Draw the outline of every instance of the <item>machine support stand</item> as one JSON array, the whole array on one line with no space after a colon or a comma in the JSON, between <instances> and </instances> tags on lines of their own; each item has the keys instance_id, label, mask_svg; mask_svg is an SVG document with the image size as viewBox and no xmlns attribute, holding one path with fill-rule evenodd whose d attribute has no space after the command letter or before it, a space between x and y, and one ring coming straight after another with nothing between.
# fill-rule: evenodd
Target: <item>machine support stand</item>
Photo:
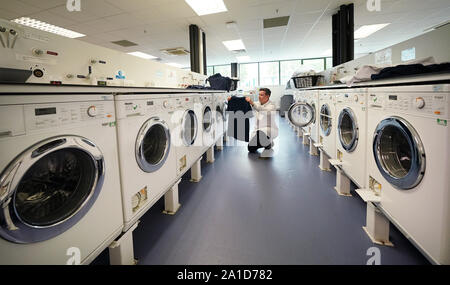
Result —
<instances>
[{"instance_id":1,"label":"machine support stand","mask_svg":"<svg viewBox=\"0 0 450 285\"><path fill-rule=\"evenodd\" d=\"M222 151L223 150L223 146L224 138L222 135L216 143L216 146L218 151Z\"/></svg>"},{"instance_id":2,"label":"machine support stand","mask_svg":"<svg viewBox=\"0 0 450 285\"><path fill-rule=\"evenodd\" d=\"M303 133L303 143L304 145L308 145L310 144L310 140L309 137L310 139L310 134L308 133Z\"/></svg>"},{"instance_id":3,"label":"machine support stand","mask_svg":"<svg viewBox=\"0 0 450 285\"><path fill-rule=\"evenodd\" d=\"M312 140L310 137L310 155L314 156L318 156L318 147L317 149L316 144Z\"/></svg>"},{"instance_id":4,"label":"machine support stand","mask_svg":"<svg viewBox=\"0 0 450 285\"><path fill-rule=\"evenodd\" d=\"M133 235L132 237L133 232L137 227L140 221L137 221L128 231L124 233L115 241L109 246L109 250L110 262L111 265L136 265L138 261L134 259Z\"/></svg>"},{"instance_id":5,"label":"machine support stand","mask_svg":"<svg viewBox=\"0 0 450 285\"><path fill-rule=\"evenodd\" d=\"M390 246L394 246L389 240L389 227L390 223L388 219L371 203L373 202L367 202L367 210L366 225L363 229L372 241L373 243L381 245Z\"/></svg>"},{"instance_id":6,"label":"machine support stand","mask_svg":"<svg viewBox=\"0 0 450 285\"><path fill-rule=\"evenodd\" d=\"M178 186L181 181L182 180L178 180L166 193L164 196L165 208L163 212L163 214L171 215L175 215L178 210L180 207L179 201Z\"/></svg>"},{"instance_id":7,"label":"machine support stand","mask_svg":"<svg viewBox=\"0 0 450 285\"><path fill-rule=\"evenodd\" d=\"M324 149L320 149L320 163L319 168L323 171L331 171L329 159L328 157L323 150Z\"/></svg>"},{"instance_id":8,"label":"machine support stand","mask_svg":"<svg viewBox=\"0 0 450 285\"><path fill-rule=\"evenodd\" d=\"M366 217L366 225L363 229L369 237L373 243L386 246L394 246L389 240L389 229L390 223L388 218L374 205L381 202L381 197L376 195L372 190L366 189L357 189L356 192L367 204Z\"/></svg>"},{"instance_id":9,"label":"machine support stand","mask_svg":"<svg viewBox=\"0 0 450 285\"><path fill-rule=\"evenodd\" d=\"M211 147L207 149L206 153L207 159L207 163L214 163L215 160L214 155L214 145L212 146Z\"/></svg>"},{"instance_id":10,"label":"machine support stand","mask_svg":"<svg viewBox=\"0 0 450 285\"><path fill-rule=\"evenodd\" d=\"M336 171L336 185L334 189L336 190L339 195L344 196L352 196L350 192L350 180L347 176L341 169L339 166L335 165Z\"/></svg>"},{"instance_id":11,"label":"machine support stand","mask_svg":"<svg viewBox=\"0 0 450 285\"><path fill-rule=\"evenodd\" d=\"M298 127L296 128L297 136L298 137L303 137L303 132L302 128Z\"/></svg>"},{"instance_id":12,"label":"machine support stand","mask_svg":"<svg viewBox=\"0 0 450 285\"><path fill-rule=\"evenodd\" d=\"M200 182L201 178L202 180L201 169L201 161L203 157L201 157L192 165L191 170L191 178L190 182L194 182L195 183Z\"/></svg>"}]
</instances>

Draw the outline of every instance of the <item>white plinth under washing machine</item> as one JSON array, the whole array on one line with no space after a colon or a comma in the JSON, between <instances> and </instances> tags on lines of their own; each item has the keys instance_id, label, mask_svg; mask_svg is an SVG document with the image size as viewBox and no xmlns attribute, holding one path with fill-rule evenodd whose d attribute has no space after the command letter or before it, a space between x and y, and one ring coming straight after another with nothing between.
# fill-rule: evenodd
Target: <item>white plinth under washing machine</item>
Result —
<instances>
[{"instance_id":1,"label":"white plinth under washing machine","mask_svg":"<svg viewBox=\"0 0 450 285\"><path fill-rule=\"evenodd\" d=\"M322 150L326 153L329 158L334 159L336 158L336 127L337 122L336 107L336 95L342 91L338 90L319 90L319 113L320 111L319 120L319 125L320 129L319 136L319 141L322 145Z\"/></svg>"},{"instance_id":2,"label":"white plinth under washing machine","mask_svg":"<svg viewBox=\"0 0 450 285\"><path fill-rule=\"evenodd\" d=\"M121 176L122 193L124 216L124 231L128 230L176 181L176 154L172 144L172 130L169 123L171 119L169 112L171 102L167 95L142 94L134 95L115 95L115 101L117 118L118 148Z\"/></svg>"},{"instance_id":3,"label":"white plinth under washing machine","mask_svg":"<svg viewBox=\"0 0 450 285\"><path fill-rule=\"evenodd\" d=\"M336 129L337 159L342 162L341 168L350 179L362 189L366 186L366 167L367 151L366 152L367 142L367 89L355 88L353 89L344 89L336 95L336 110L337 118Z\"/></svg>"},{"instance_id":4,"label":"white plinth under washing machine","mask_svg":"<svg viewBox=\"0 0 450 285\"><path fill-rule=\"evenodd\" d=\"M202 143L204 151L211 147L215 142L214 138L214 131L216 127L216 123L214 113L214 106L212 94L200 94L201 102L201 125Z\"/></svg>"},{"instance_id":5,"label":"white plinth under washing machine","mask_svg":"<svg viewBox=\"0 0 450 285\"><path fill-rule=\"evenodd\" d=\"M310 137L313 143L315 143L319 142L319 122L318 118L319 110L319 94L317 90L309 90L305 92L305 102L306 102L312 107L313 111L314 111L312 115L313 119L310 125L308 125L305 129L306 132L310 134Z\"/></svg>"},{"instance_id":6,"label":"white plinth under washing machine","mask_svg":"<svg viewBox=\"0 0 450 285\"><path fill-rule=\"evenodd\" d=\"M112 95L66 95L62 94L30 95L0 95L0 201L2 208L0 215L0 264L88 264L112 242L123 230L123 221L117 152L114 103Z\"/></svg>"},{"instance_id":7,"label":"white plinth under washing machine","mask_svg":"<svg viewBox=\"0 0 450 285\"><path fill-rule=\"evenodd\" d=\"M369 188L379 193L381 200L380 206L382 210L397 226L432 262L440 264L450 264L450 177L449 173L450 165L450 132L449 128L450 96L449 91L450 85L423 85L421 86L406 86L377 88L368 90L368 130L369 138L367 143L368 155L368 172L367 181Z\"/></svg>"},{"instance_id":8,"label":"white plinth under washing machine","mask_svg":"<svg viewBox=\"0 0 450 285\"><path fill-rule=\"evenodd\" d=\"M173 142L176 152L176 166L177 176L183 175L198 159L201 155L202 148L200 143L197 142L200 126L198 117L194 107L194 97L190 94L183 95L178 95L173 100L174 112L171 118L171 122L173 129Z\"/></svg>"}]
</instances>

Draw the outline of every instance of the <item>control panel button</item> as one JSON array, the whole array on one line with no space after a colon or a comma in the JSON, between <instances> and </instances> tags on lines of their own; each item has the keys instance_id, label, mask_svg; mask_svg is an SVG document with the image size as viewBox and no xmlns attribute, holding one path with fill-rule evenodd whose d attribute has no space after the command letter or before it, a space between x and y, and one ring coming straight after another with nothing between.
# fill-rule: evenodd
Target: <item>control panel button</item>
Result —
<instances>
[{"instance_id":1,"label":"control panel button","mask_svg":"<svg viewBox=\"0 0 450 285\"><path fill-rule=\"evenodd\" d=\"M419 97L415 99L414 104L417 109L423 109L425 106L425 100L421 97Z\"/></svg>"},{"instance_id":2,"label":"control panel button","mask_svg":"<svg viewBox=\"0 0 450 285\"><path fill-rule=\"evenodd\" d=\"M87 111L88 116L93 117L97 116L98 112L96 106L90 106Z\"/></svg>"}]
</instances>

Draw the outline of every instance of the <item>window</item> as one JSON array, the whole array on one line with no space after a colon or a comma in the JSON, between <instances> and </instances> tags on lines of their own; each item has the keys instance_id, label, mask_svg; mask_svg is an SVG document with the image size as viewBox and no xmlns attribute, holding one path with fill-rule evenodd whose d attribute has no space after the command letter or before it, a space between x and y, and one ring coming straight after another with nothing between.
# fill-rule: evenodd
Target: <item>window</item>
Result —
<instances>
[{"instance_id":1,"label":"window","mask_svg":"<svg viewBox=\"0 0 450 285\"><path fill-rule=\"evenodd\" d=\"M287 82L291 79L292 75L301 65L301 60L293 60L291 61L282 61L280 62L281 74L281 80L280 84L283 85L287 84Z\"/></svg>"},{"instance_id":2,"label":"window","mask_svg":"<svg viewBox=\"0 0 450 285\"><path fill-rule=\"evenodd\" d=\"M280 84L279 71L279 62L263 62L265 63L260 63L260 85L263 86L279 85Z\"/></svg>"},{"instance_id":3,"label":"window","mask_svg":"<svg viewBox=\"0 0 450 285\"><path fill-rule=\"evenodd\" d=\"M240 74L239 89L245 90L249 90L254 89L257 85L258 87L258 63L252 63L250 64L240 64L239 67Z\"/></svg>"},{"instance_id":4,"label":"window","mask_svg":"<svg viewBox=\"0 0 450 285\"><path fill-rule=\"evenodd\" d=\"M326 69L329 69L333 67L333 60L330 56L329 58L326 58Z\"/></svg>"},{"instance_id":5,"label":"window","mask_svg":"<svg viewBox=\"0 0 450 285\"><path fill-rule=\"evenodd\" d=\"M212 66L208 66L207 69L207 75L208 77L214 75L214 67Z\"/></svg>"},{"instance_id":6,"label":"window","mask_svg":"<svg viewBox=\"0 0 450 285\"><path fill-rule=\"evenodd\" d=\"M231 65L220 65L218 66L214 66L214 74L219 73L223 76L226 77L231 77Z\"/></svg>"},{"instance_id":7,"label":"window","mask_svg":"<svg viewBox=\"0 0 450 285\"><path fill-rule=\"evenodd\" d=\"M317 59L307 59L303 60L303 66L311 70L313 70L316 72L320 72L324 70L324 64L325 66L324 58L321 58Z\"/></svg>"}]
</instances>

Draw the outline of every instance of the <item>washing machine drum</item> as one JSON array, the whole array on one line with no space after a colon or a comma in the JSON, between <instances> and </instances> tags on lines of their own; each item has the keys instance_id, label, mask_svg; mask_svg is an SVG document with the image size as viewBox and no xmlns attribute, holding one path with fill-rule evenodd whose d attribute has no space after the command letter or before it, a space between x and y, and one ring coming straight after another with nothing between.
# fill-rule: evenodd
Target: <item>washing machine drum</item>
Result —
<instances>
[{"instance_id":1,"label":"washing machine drum","mask_svg":"<svg viewBox=\"0 0 450 285\"><path fill-rule=\"evenodd\" d=\"M194 144L197 136L198 128L198 121L194 111L192 110L188 110L184 112L181 128L182 126L181 137L185 146L189 146Z\"/></svg>"},{"instance_id":2,"label":"washing machine drum","mask_svg":"<svg viewBox=\"0 0 450 285\"><path fill-rule=\"evenodd\" d=\"M146 121L142 126L138 134L136 141L136 151L135 149L136 160L140 168L145 172L150 173L159 170L164 164L170 152L171 138L169 128L165 121L157 117L153 117Z\"/></svg>"},{"instance_id":3,"label":"washing machine drum","mask_svg":"<svg viewBox=\"0 0 450 285\"><path fill-rule=\"evenodd\" d=\"M357 123L356 117L353 111L349 108L344 108L341 112L339 116L338 123L338 134L341 145L347 152L353 152L356 148L358 144L359 134L359 129Z\"/></svg>"},{"instance_id":4,"label":"washing machine drum","mask_svg":"<svg viewBox=\"0 0 450 285\"><path fill-rule=\"evenodd\" d=\"M307 103L302 102L298 102L293 104L292 104L288 111L288 118L292 124L293 124L298 127L305 127L315 122L315 108L309 104Z\"/></svg>"},{"instance_id":5,"label":"washing machine drum","mask_svg":"<svg viewBox=\"0 0 450 285\"><path fill-rule=\"evenodd\" d=\"M396 188L400 190L408 190L417 186L423 178L425 171L426 163L424 147L418 134L414 128L404 119L397 117L390 117L380 122L376 129L373 144L373 152L377 166L380 172L387 181Z\"/></svg>"},{"instance_id":6,"label":"washing machine drum","mask_svg":"<svg viewBox=\"0 0 450 285\"><path fill-rule=\"evenodd\" d=\"M331 111L328 105L329 104L323 104L320 111L320 126L322 131L325 136L329 136L331 132L332 128L332 122Z\"/></svg>"},{"instance_id":7,"label":"washing machine drum","mask_svg":"<svg viewBox=\"0 0 450 285\"><path fill-rule=\"evenodd\" d=\"M208 106L204 108L203 115L203 130L207 132L208 132L211 130L213 122L212 112L210 107Z\"/></svg>"},{"instance_id":8,"label":"washing machine drum","mask_svg":"<svg viewBox=\"0 0 450 285\"><path fill-rule=\"evenodd\" d=\"M65 136L46 140L33 146L18 156L2 173L0 179L0 202L3 209L0 213L0 236L5 239L17 243L32 243L44 241L59 235L73 226L88 212L99 195L104 179L104 161L102 153L96 145L85 138L74 136Z\"/></svg>"},{"instance_id":9,"label":"washing machine drum","mask_svg":"<svg viewBox=\"0 0 450 285\"><path fill-rule=\"evenodd\" d=\"M225 120L225 114L223 108L223 106L219 105L217 105L216 108L216 119Z\"/></svg>"}]
</instances>

